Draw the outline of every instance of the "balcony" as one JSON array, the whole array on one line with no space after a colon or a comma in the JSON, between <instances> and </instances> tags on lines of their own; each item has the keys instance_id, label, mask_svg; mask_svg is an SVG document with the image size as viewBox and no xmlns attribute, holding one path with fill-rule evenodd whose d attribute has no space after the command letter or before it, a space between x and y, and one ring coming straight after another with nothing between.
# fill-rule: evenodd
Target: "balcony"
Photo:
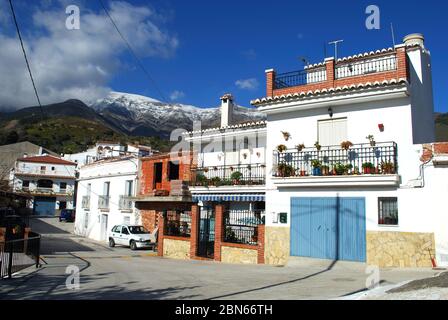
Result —
<instances>
[{"instance_id":1,"label":"balcony","mask_svg":"<svg viewBox=\"0 0 448 320\"><path fill-rule=\"evenodd\" d=\"M130 196L120 195L119 200L119 210L132 210L133 208L133 202L131 197Z\"/></svg>"},{"instance_id":2,"label":"balcony","mask_svg":"<svg viewBox=\"0 0 448 320\"><path fill-rule=\"evenodd\" d=\"M85 209L90 209L90 196L83 196L82 199L82 208Z\"/></svg>"},{"instance_id":3,"label":"balcony","mask_svg":"<svg viewBox=\"0 0 448 320\"><path fill-rule=\"evenodd\" d=\"M237 165L217 166L196 168L192 170L192 179L189 186L196 187L208 187L212 186L216 187L227 186L242 186L265 185L265 172L266 168L264 164L255 164L241 165Z\"/></svg>"},{"instance_id":4,"label":"balcony","mask_svg":"<svg viewBox=\"0 0 448 320\"><path fill-rule=\"evenodd\" d=\"M285 88L310 84L322 82L327 80L327 74L325 66L324 67L316 68L305 70L296 71L280 74L275 77L275 89Z\"/></svg>"},{"instance_id":5,"label":"balcony","mask_svg":"<svg viewBox=\"0 0 448 320\"><path fill-rule=\"evenodd\" d=\"M308 187L317 186L344 186L383 185L396 186L399 182L397 163L397 146L395 142L384 142L373 145L369 144L360 144L352 145L346 149L339 146L326 146L319 149L315 148L291 149L278 151L274 151L274 169L272 173L274 183L280 186L304 186Z\"/></svg>"},{"instance_id":6,"label":"balcony","mask_svg":"<svg viewBox=\"0 0 448 320\"><path fill-rule=\"evenodd\" d=\"M98 208L103 210L107 210L109 209L110 201L110 196L104 195L103 196L99 196L98 201Z\"/></svg>"}]
</instances>

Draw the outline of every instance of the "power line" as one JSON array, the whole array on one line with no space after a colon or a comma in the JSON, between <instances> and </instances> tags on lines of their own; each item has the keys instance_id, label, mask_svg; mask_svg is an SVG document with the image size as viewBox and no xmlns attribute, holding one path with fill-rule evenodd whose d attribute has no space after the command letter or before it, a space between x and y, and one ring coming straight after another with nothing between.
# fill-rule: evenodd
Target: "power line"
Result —
<instances>
[{"instance_id":1,"label":"power line","mask_svg":"<svg viewBox=\"0 0 448 320\"><path fill-rule=\"evenodd\" d=\"M160 90L155 81L151 76L144 66L140 59L135 52L130 44L119 29L117 25L104 4L103 0L99 0L100 3L104 11L110 20L112 24L121 38L125 43L128 49L134 58L137 62L137 63L144 73L148 78L164 101L168 103L168 101L161 90Z\"/></svg>"},{"instance_id":2,"label":"power line","mask_svg":"<svg viewBox=\"0 0 448 320\"><path fill-rule=\"evenodd\" d=\"M39 96L35 83L30 66L24 46L16 16L12 1L13 0L9 0L9 2L14 22L20 42L22 50L25 60L30 77L38 103L40 108L42 119L43 121L44 119L44 112Z\"/></svg>"}]
</instances>

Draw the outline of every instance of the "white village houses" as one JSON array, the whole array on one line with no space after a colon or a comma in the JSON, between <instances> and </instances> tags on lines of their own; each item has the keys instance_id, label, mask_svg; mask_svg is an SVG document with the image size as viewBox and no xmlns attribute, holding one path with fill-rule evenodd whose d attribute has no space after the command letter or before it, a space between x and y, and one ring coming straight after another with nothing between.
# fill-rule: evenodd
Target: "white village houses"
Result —
<instances>
[{"instance_id":1,"label":"white village houses","mask_svg":"<svg viewBox=\"0 0 448 320\"><path fill-rule=\"evenodd\" d=\"M267 71L267 96L251 102L267 115L267 131L266 230L265 251L266 263L283 264L292 256L359 261L381 266L431 266L431 258L435 257L438 265L448 265L448 218L445 199L448 189L448 170L443 165L445 149L437 145L422 145L434 141L433 103L430 54L420 34L405 37L404 43L391 48L339 59L328 58L322 63L309 66L302 71L278 75L273 69ZM433 149L431 156L421 159L425 149Z\"/></svg>"},{"instance_id":2,"label":"white village houses","mask_svg":"<svg viewBox=\"0 0 448 320\"><path fill-rule=\"evenodd\" d=\"M127 155L126 156L107 158L90 163L83 166L79 169L79 173L77 193L77 202L75 226L75 233L99 241L107 241L107 237L108 233L113 226L119 224L140 224L141 220L138 212L134 207L134 202L130 199L136 195L136 185L139 162L137 156Z\"/></svg>"},{"instance_id":3,"label":"white village houses","mask_svg":"<svg viewBox=\"0 0 448 320\"><path fill-rule=\"evenodd\" d=\"M15 165L10 174L10 183L15 193L32 196L28 203L28 208L33 209L33 214L44 216L52 216L56 215L63 209L74 209L75 181L76 177L75 173L76 163L70 162L57 157L44 154L46 155L22 157L16 160Z\"/></svg>"}]
</instances>

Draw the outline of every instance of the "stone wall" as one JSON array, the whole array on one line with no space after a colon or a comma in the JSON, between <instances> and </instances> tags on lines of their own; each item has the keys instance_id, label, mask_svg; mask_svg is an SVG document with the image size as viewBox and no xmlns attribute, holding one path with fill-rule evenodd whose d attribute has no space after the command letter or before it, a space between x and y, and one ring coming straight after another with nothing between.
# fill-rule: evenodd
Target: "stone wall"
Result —
<instances>
[{"instance_id":1,"label":"stone wall","mask_svg":"<svg viewBox=\"0 0 448 320\"><path fill-rule=\"evenodd\" d=\"M290 254L290 229L286 227L279 227L265 226L265 263L272 265L286 265Z\"/></svg>"},{"instance_id":2,"label":"stone wall","mask_svg":"<svg viewBox=\"0 0 448 320\"><path fill-rule=\"evenodd\" d=\"M190 257L190 241L178 240L176 240L164 238L163 241L163 256L168 258L183 259L189 259Z\"/></svg>"},{"instance_id":3,"label":"stone wall","mask_svg":"<svg viewBox=\"0 0 448 320\"><path fill-rule=\"evenodd\" d=\"M221 246L221 262L227 263L242 264L257 264L258 260L258 253L257 248L252 249L238 248L237 247Z\"/></svg>"},{"instance_id":4,"label":"stone wall","mask_svg":"<svg viewBox=\"0 0 448 320\"><path fill-rule=\"evenodd\" d=\"M421 233L378 231L367 231L366 237L367 243L367 264L382 267L432 267L429 249L433 258L435 255L435 242L433 233Z\"/></svg>"}]
</instances>

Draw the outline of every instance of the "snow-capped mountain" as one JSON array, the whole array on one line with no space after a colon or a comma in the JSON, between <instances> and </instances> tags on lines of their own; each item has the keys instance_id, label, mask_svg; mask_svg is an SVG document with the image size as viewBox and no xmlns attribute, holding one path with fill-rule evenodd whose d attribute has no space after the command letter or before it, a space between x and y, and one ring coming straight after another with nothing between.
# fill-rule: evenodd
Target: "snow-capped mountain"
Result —
<instances>
[{"instance_id":1,"label":"snow-capped mountain","mask_svg":"<svg viewBox=\"0 0 448 320\"><path fill-rule=\"evenodd\" d=\"M173 129L180 128L191 130L194 121L201 121L202 127L206 128L219 125L220 121L220 107L208 108L203 108L177 103L172 103L168 104L155 99L139 95L116 92L112 92L105 98L97 101L90 106L115 126L119 127L124 131L132 135L150 136L155 135L167 138ZM264 115L259 112L255 109L239 106L235 106L234 111L234 122L237 123L264 119Z\"/></svg>"}]
</instances>

